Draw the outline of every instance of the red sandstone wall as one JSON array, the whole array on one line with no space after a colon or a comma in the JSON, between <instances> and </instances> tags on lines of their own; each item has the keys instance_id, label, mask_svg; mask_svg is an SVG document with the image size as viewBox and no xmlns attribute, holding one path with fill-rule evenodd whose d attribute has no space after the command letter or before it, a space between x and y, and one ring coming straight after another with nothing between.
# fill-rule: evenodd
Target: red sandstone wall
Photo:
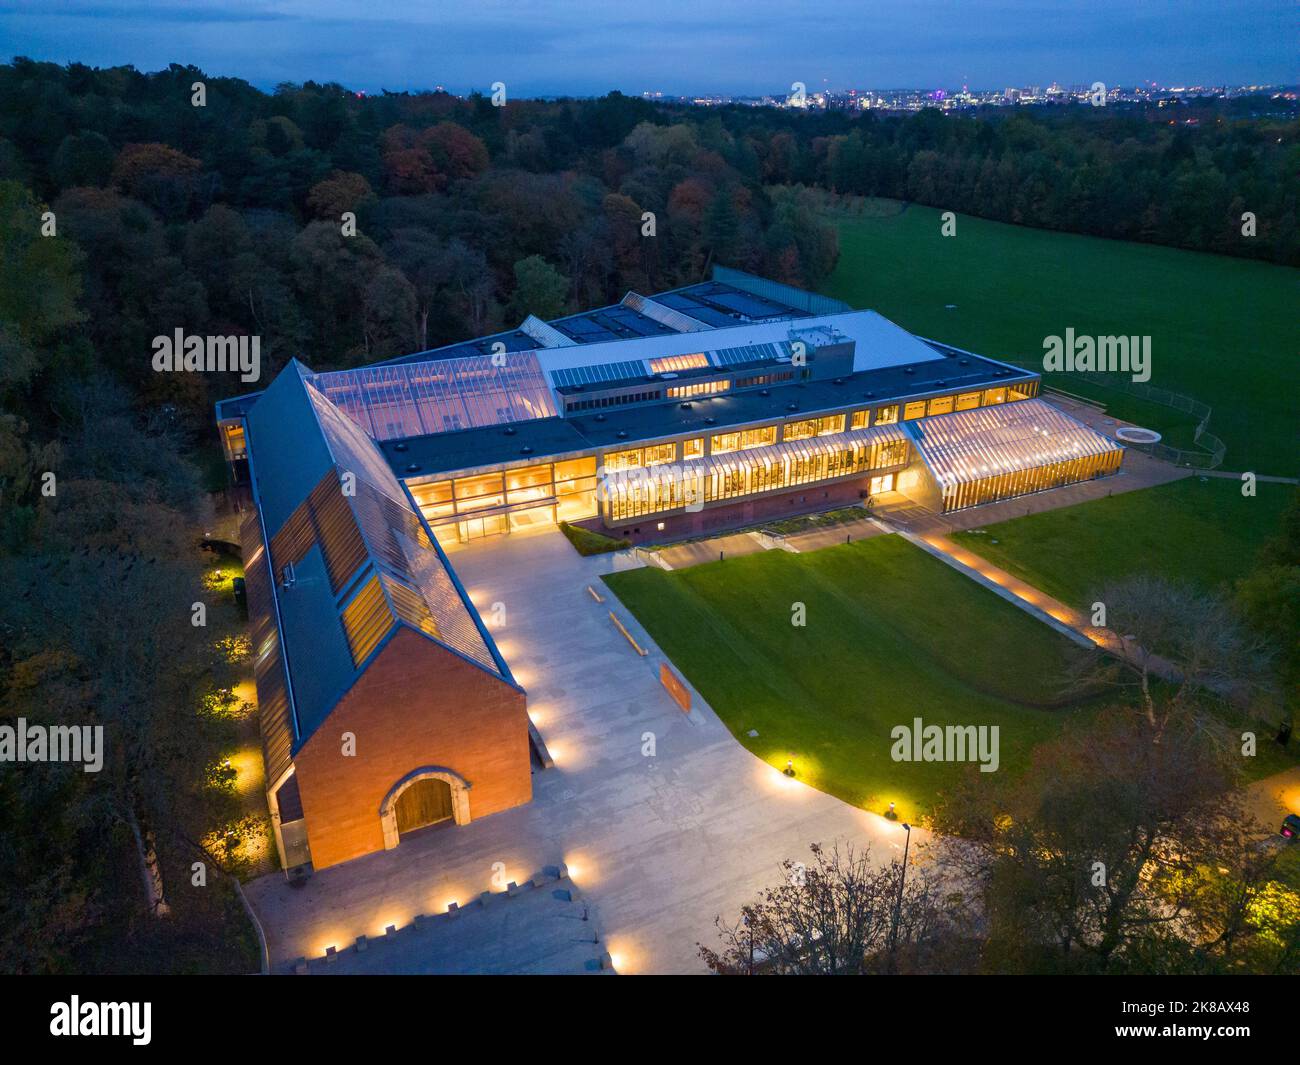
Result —
<instances>
[{"instance_id":1,"label":"red sandstone wall","mask_svg":"<svg viewBox=\"0 0 1300 1065\"><path fill-rule=\"evenodd\" d=\"M410 771L426 765L446 766L469 781L470 819L476 819L531 800L530 758L525 694L404 627L379 653L354 686L296 756L295 763L314 867L319 869L384 848L379 807L392 786ZM356 735L356 756L341 755L343 732Z\"/></svg>"}]
</instances>

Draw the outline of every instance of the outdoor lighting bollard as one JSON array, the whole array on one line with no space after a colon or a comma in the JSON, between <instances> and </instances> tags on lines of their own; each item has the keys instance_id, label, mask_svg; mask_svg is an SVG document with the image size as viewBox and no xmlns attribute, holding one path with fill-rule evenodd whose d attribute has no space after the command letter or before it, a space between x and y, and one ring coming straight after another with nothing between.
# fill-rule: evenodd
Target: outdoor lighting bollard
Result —
<instances>
[{"instance_id":1,"label":"outdoor lighting bollard","mask_svg":"<svg viewBox=\"0 0 1300 1065\"><path fill-rule=\"evenodd\" d=\"M792 757L787 759L787 766L783 772L788 777L795 777L796 773L793 766L793 760Z\"/></svg>"},{"instance_id":2,"label":"outdoor lighting bollard","mask_svg":"<svg viewBox=\"0 0 1300 1065\"><path fill-rule=\"evenodd\" d=\"M888 819L893 820L897 820L897 815L894 801L890 801L885 816Z\"/></svg>"}]
</instances>

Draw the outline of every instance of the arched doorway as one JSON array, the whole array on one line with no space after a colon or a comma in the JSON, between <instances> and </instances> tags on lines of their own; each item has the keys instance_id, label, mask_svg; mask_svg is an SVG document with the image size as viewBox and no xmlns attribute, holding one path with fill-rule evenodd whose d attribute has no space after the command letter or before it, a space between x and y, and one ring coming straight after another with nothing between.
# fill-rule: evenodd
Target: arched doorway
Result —
<instances>
[{"instance_id":1,"label":"arched doorway","mask_svg":"<svg viewBox=\"0 0 1300 1065\"><path fill-rule=\"evenodd\" d=\"M392 849L398 845L402 833L449 819L460 825L470 821L469 798L469 784L460 775L445 767L427 766L412 771L393 785L379 809L385 849Z\"/></svg>"},{"instance_id":2,"label":"arched doorway","mask_svg":"<svg viewBox=\"0 0 1300 1065\"><path fill-rule=\"evenodd\" d=\"M444 780L431 777L416 781L404 790L394 804L398 835L453 818L453 811L450 785Z\"/></svg>"}]
</instances>

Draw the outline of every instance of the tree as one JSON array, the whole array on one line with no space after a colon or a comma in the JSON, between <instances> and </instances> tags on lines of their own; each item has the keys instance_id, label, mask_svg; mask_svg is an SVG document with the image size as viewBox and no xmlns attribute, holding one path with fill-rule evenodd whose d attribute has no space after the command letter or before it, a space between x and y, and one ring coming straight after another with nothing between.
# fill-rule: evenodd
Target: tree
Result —
<instances>
[{"instance_id":1,"label":"tree","mask_svg":"<svg viewBox=\"0 0 1300 1065\"><path fill-rule=\"evenodd\" d=\"M201 162L168 145L160 143L127 144L119 153L114 163L111 176L114 185L121 191L148 204L169 220L180 217L187 211L196 190L196 180L202 168Z\"/></svg>"},{"instance_id":2,"label":"tree","mask_svg":"<svg viewBox=\"0 0 1300 1065\"><path fill-rule=\"evenodd\" d=\"M910 969L938 943L954 936L936 883L924 871L912 871L905 879L902 863L896 859L881 867L871 862L869 847L858 850L850 843L836 841L828 852L821 844L811 844L812 862L783 861L781 883L765 889L756 901L742 908L739 920L732 924L715 921L723 947L718 951L697 943L698 955L715 974L823 975L854 975L892 971L891 941Z\"/></svg>"},{"instance_id":3,"label":"tree","mask_svg":"<svg viewBox=\"0 0 1300 1065\"><path fill-rule=\"evenodd\" d=\"M1224 752L1187 721L1172 721L1157 735L1144 716L1114 708L1086 726L1071 725L1061 737L1037 749L1023 778L994 787L974 773L939 804L934 827L944 835L937 858L956 888L972 901L973 921L984 929L984 965L995 972L1153 972L1226 970L1261 932L1258 905L1275 877L1276 852L1255 845L1263 829L1246 814L1233 766Z\"/></svg>"},{"instance_id":4,"label":"tree","mask_svg":"<svg viewBox=\"0 0 1300 1065\"><path fill-rule=\"evenodd\" d=\"M338 221L344 212L355 212L360 205L374 198L374 192L363 175L336 170L325 179L313 186L307 197L307 204L313 215L318 218Z\"/></svg>"},{"instance_id":5,"label":"tree","mask_svg":"<svg viewBox=\"0 0 1300 1065\"><path fill-rule=\"evenodd\" d=\"M515 289L512 305L514 312L521 318L532 314L544 320L559 317L564 311L570 281L540 256L533 255L519 261L514 264Z\"/></svg>"},{"instance_id":6,"label":"tree","mask_svg":"<svg viewBox=\"0 0 1300 1065\"><path fill-rule=\"evenodd\" d=\"M81 293L80 257L77 249L62 232L55 237L42 236L42 208L26 190L14 182L0 182L0 232L5 236L0 245L0 395L29 382L41 366L40 350L46 346L53 348L59 335L85 318L77 302Z\"/></svg>"},{"instance_id":7,"label":"tree","mask_svg":"<svg viewBox=\"0 0 1300 1065\"><path fill-rule=\"evenodd\" d=\"M60 188L79 186L105 186L109 181L114 163L114 151L107 138L97 131L84 131L64 138L51 163L51 170Z\"/></svg>"},{"instance_id":8,"label":"tree","mask_svg":"<svg viewBox=\"0 0 1300 1065\"><path fill-rule=\"evenodd\" d=\"M441 290L452 277L453 257L430 230L411 227L396 230L384 250L410 284L414 297L417 317L416 340L419 350L426 350L429 345L429 318L435 302Z\"/></svg>"},{"instance_id":9,"label":"tree","mask_svg":"<svg viewBox=\"0 0 1300 1065\"><path fill-rule=\"evenodd\" d=\"M1223 597L1203 592L1186 583L1142 575L1109 582L1092 598L1105 607L1107 651L1081 659L1071 683L1080 689L1093 689L1102 683L1137 683L1143 712L1156 738L1173 718L1185 715L1197 719L1197 698L1203 695L1230 699L1260 716L1273 714L1275 690L1267 643L1248 628ZM1154 688L1157 680L1166 682L1170 695L1163 695Z\"/></svg>"}]
</instances>

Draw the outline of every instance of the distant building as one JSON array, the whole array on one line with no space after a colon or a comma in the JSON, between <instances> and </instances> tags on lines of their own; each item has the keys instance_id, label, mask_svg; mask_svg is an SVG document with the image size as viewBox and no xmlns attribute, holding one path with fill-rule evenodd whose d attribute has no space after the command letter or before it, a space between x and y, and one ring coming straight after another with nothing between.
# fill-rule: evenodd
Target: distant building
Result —
<instances>
[{"instance_id":1,"label":"distant building","mask_svg":"<svg viewBox=\"0 0 1300 1065\"><path fill-rule=\"evenodd\" d=\"M1040 400L1040 374L915 337L877 314L735 271L716 269L713 280L547 322L531 317L509 332L352 370L314 373L295 360L262 393L223 401L216 406L227 458L253 504L243 530L270 806L285 864L325 866L399 843L402 833L442 819L462 823L529 801L532 770L548 760L518 686L440 546L568 522L636 542L678 538L874 498L908 498L939 512L959 509L1114 473L1123 448Z\"/></svg>"}]
</instances>

